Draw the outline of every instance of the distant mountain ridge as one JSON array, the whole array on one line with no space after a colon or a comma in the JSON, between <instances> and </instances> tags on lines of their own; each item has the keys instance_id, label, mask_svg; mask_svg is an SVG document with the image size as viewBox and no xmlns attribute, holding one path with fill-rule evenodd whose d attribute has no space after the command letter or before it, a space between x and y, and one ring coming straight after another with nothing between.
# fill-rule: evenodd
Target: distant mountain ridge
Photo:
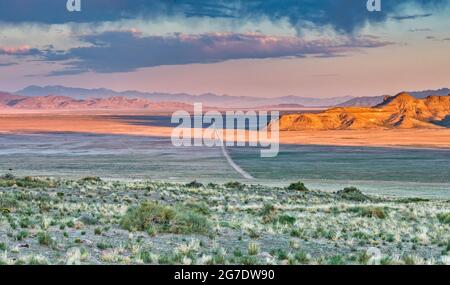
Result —
<instances>
[{"instance_id":1,"label":"distant mountain ridge","mask_svg":"<svg viewBox=\"0 0 450 285\"><path fill-rule=\"evenodd\" d=\"M361 129L398 128L408 129L413 128L429 128L450 127L450 93L446 96L429 96L422 99L418 99L405 92L392 97L387 96L383 103L371 108L351 107L336 107L317 114L307 113L287 115L281 117L279 121L280 125L280 130L285 131L314 130L343 130L350 129L354 130Z\"/></svg>"},{"instance_id":2,"label":"distant mountain ridge","mask_svg":"<svg viewBox=\"0 0 450 285\"><path fill-rule=\"evenodd\" d=\"M234 108L258 108L270 106L283 108L320 107L371 107L381 104L386 96L350 97L310 98L295 96L286 96L273 98L253 97L222 95L217 95L212 93L208 93L200 95L193 95L185 93L172 94L166 93L154 93L134 91L124 91L120 92L104 88L94 89L75 88L60 86L30 86L7 96L17 96L16 99L22 96L35 97L58 96L69 97L75 100L87 100L113 98L140 99L148 100L153 103L174 102L181 104L191 104L199 102L204 104L204 106ZM408 92L407 93L416 98L424 98L431 95L445 96L450 93L449 87L436 90L431 90ZM138 100L133 103L138 104ZM97 101L97 105L102 104ZM71 103L76 105L76 102Z\"/></svg>"},{"instance_id":3,"label":"distant mountain ridge","mask_svg":"<svg viewBox=\"0 0 450 285\"><path fill-rule=\"evenodd\" d=\"M370 107L378 105L382 103L385 97L390 95L384 95L382 96L377 96L359 97L353 98L345 102L336 105L336 107ZM442 89L432 90L417 91L409 92L405 92L412 96L419 99L425 98L429 96L445 96L450 93L450 88L440 88Z\"/></svg>"},{"instance_id":4,"label":"distant mountain ridge","mask_svg":"<svg viewBox=\"0 0 450 285\"><path fill-rule=\"evenodd\" d=\"M53 95L29 97L0 92L0 109L38 110L91 110L95 109L102 110L144 110L148 109L155 110L168 110L191 109L192 105L176 102L160 102L156 103L145 99L120 97L120 96L105 98L83 99L76 99L66 96L59 96Z\"/></svg>"},{"instance_id":5,"label":"distant mountain ridge","mask_svg":"<svg viewBox=\"0 0 450 285\"><path fill-rule=\"evenodd\" d=\"M372 97L357 97L343 103L336 105L336 107L370 107L375 106L383 102L383 100L385 96L376 96Z\"/></svg>"},{"instance_id":6,"label":"distant mountain ridge","mask_svg":"<svg viewBox=\"0 0 450 285\"><path fill-rule=\"evenodd\" d=\"M217 95L212 93L208 93L199 95L193 95L185 93L172 94L168 93L129 91L124 91L120 92L104 88L96 89L88 89L59 86L47 86L43 87L37 86L29 86L14 93L26 96L46 96L51 94L71 97L75 99L85 99L115 97L138 98L146 99L155 102L163 102L167 101L191 104L199 102L208 106L229 107L235 107L240 108L287 104L291 104L302 105L306 107L321 107L334 106L354 98L350 96L326 98L311 98L295 96L286 96L274 98L253 97L222 95Z\"/></svg>"}]
</instances>

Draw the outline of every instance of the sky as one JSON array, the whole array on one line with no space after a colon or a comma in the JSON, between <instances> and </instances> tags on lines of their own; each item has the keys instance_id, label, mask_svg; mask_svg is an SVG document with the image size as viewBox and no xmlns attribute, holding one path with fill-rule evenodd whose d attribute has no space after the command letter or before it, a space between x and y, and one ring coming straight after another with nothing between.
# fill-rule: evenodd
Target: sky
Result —
<instances>
[{"instance_id":1,"label":"sky","mask_svg":"<svg viewBox=\"0 0 450 285\"><path fill-rule=\"evenodd\" d=\"M397 93L404 90L412 91L450 87L450 0L381 0L382 12L369 12L366 7L367 0L135 0L81 0L81 12L68 12L65 0L0 0L0 90L12 92L30 85L59 85L88 88L108 88L120 91L127 90L196 94L211 93L241 96L275 97L293 95L318 98L344 96L372 96Z\"/></svg>"}]
</instances>

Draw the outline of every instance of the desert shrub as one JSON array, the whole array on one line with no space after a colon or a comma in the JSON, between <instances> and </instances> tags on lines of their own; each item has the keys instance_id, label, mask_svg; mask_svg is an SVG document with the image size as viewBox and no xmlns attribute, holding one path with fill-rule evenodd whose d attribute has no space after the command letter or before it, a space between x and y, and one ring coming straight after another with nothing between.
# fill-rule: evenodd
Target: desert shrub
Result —
<instances>
[{"instance_id":1,"label":"desert shrub","mask_svg":"<svg viewBox=\"0 0 450 285\"><path fill-rule=\"evenodd\" d=\"M402 257L402 259L405 265L415 265L416 263L414 258L412 258L414 257L410 255L406 255Z\"/></svg>"},{"instance_id":2,"label":"desert shrub","mask_svg":"<svg viewBox=\"0 0 450 285\"><path fill-rule=\"evenodd\" d=\"M29 188L55 188L57 184L53 181L48 179L41 179L28 176L27 177L21 178L17 178L13 180L6 180L9 181L11 185L8 186L10 186L17 185L18 187Z\"/></svg>"},{"instance_id":3,"label":"desert shrub","mask_svg":"<svg viewBox=\"0 0 450 285\"><path fill-rule=\"evenodd\" d=\"M290 184L287 188L289 190L293 190L298 191L307 192L310 190L303 184L305 183L303 183L299 181L299 182L294 183Z\"/></svg>"},{"instance_id":4,"label":"desert shrub","mask_svg":"<svg viewBox=\"0 0 450 285\"><path fill-rule=\"evenodd\" d=\"M242 190L245 188L245 185L237 181L233 181L235 182L229 182L223 185L226 187L226 188Z\"/></svg>"},{"instance_id":5,"label":"desert shrub","mask_svg":"<svg viewBox=\"0 0 450 285\"><path fill-rule=\"evenodd\" d=\"M184 202L184 206L197 213L208 216L209 215L211 214L211 211L208 205L204 202L197 202L190 200L185 203Z\"/></svg>"},{"instance_id":6,"label":"desert shrub","mask_svg":"<svg viewBox=\"0 0 450 285\"><path fill-rule=\"evenodd\" d=\"M10 180L0 179L0 187L10 187L14 185L15 185L15 180Z\"/></svg>"},{"instance_id":7,"label":"desert shrub","mask_svg":"<svg viewBox=\"0 0 450 285\"><path fill-rule=\"evenodd\" d=\"M38 241L40 245L51 246L52 246L54 242L51 237L47 232L39 232L37 235Z\"/></svg>"},{"instance_id":8,"label":"desert shrub","mask_svg":"<svg viewBox=\"0 0 450 285\"><path fill-rule=\"evenodd\" d=\"M246 265L247 266L252 265L256 265L258 264L258 260L257 260L256 256L242 256L238 262L238 264Z\"/></svg>"},{"instance_id":9,"label":"desert shrub","mask_svg":"<svg viewBox=\"0 0 450 285\"><path fill-rule=\"evenodd\" d=\"M423 202L427 202L431 201L429 199L419 198L400 198L402 199L397 199L396 202L399 203L416 203Z\"/></svg>"},{"instance_id":10,"label":"desert shrub","mask_svg":"<svg viewBox=\"0 0 450 285\"><path fill-rule=\"evenodd\" d=\"M87 176L89 177L85 177L81 179L80 178L80 182L84 182L97 183L102 182L102 179L99 177L91 176Z\"/></svg>"},{"instance_id":11,"label":"desert shrub","mask_svg":"<svg viewBox=\"0 0 450 285\"><path fill-rule=\"evenodd\" d=\"M175 211L172 207L164 206L154 202L142 202L139 206L129 209L126 214L122 217L121 224L122 227L130 231L142 231L147 230L148 227L153 224L157 224L161 227L168 226L170 222L174 219L175 215Z\"/></svg>"},{"instance_id":12,"label":"desert shrub","mask_svg":"<svg viewBox=\"0 0 450 285\"><path fill-rule=\"evenodd\" d=\"M284 260L288 259L288 251L287 253L284 249L278 248L277 249L273 249L270 251L271 255L276 257L276 258L280 260Z\"/></svg>"},{"instance_id":13,"label":"desert shrub","mask_svg":"<svg viewBox=\"0 0 450 285\"><path fill-rule=\"evenodd\" d=\"M140 253L140 257L142 261L146 264L150 264L154 262L152 253L149 251L143 251L141 252Z\"/></svg>"},{"instance_id":14,"label":"desert shrub","mask_svg":"<svg viewBox=\"0 0 450 285\"><path fill-rule=\"evenodd\" d=\"M253 256L258 255L260 251L260 248L258 244L254 242L250 242L248 245L248 255Z\"/></svg>"},{"instance_id":15,"label":"desert shrub","mask_svg":"<svg viewBox=\"0 0 450 285\"><path fill-rule=\"evenodd\" d=\"M284 214L277 217L279 218L277 219L280 224L294 225L293 224L295 223L296 219L296 218L289 215Z\"/></svg>"},{"instance_id":16,"label":"desert shrub","mask_svg":"<svg viewBox=\"0 0 450 285\"><path fill-rule=\"evenodd\" d=\"M194 180L194 181L191 182L186 184L185 186L191 188L200 188L204 186L203 184Z\"/></svg>"},{"instance_id":17,"label":"desert shrub","mask_svg":"<svg viewBox=\"0 0 450 285\"><path fill-rule=\"evenodd\" d=\"M340 198L343 199L347 200L361 202L368 201L371 199L370 198L363 194L360 190L355 187L347 187L349 188L345 188L342 190L338 191L336 195Z\"/></svg>"},{"instance_id":18,"label":"desert shrub","mask_svg":"<svg viewBox=\"0 0 450 285\"><path fill-rule=\"evenodd\" d=\"M108 248L113 248L113 245L109 243L103 242L98 242L96 245L98 249L103 250L110 249Z\"/></svg>"},{"instance_id":19,"label":"desert shrub","mask_svg":"<svg viewBox=\"0 0 450 285\"><path fill-rule=\"evenodd\" d=\"M27 265L48 265L48 263L47 259L44 258L46 257L38 256L34 256L30 257L27 263Z\"/></svg>"},{"instance_id":20,"label":"desert shrub","mask_svg":"<svg viewBox=\"0 0 450 285\"><path fill-rule=\"evenodd\" d=\"M437 217L439 221L440 222L444 224L450 224L450 212L446 212L448 213L442 213L437 215Z\"/></svg>"},{"instance_id":21,"label":"desert shrub","mask_svg":"<svg viewBox=\"0 0 450 285\"><path fill-rule=\"evenodd\" d=\"M381 219L385 219L388 215L386 208L380 207L371 206L369 207L354 207L349 209L350 212L354 212L363 217L366 217L373 218L373 217Z\"/></svg>"},{"instance_id":22,"label":"desert shrub","mask_svg":"<svg viewBox=\"0 0 450 285\"><path fill-rule=\"evenodd\" d=\"M336 255L331 257L330 257L327 263L329 265L344 265L345 263L345 262L342 256L338 255Z\"/></svg>"},{"instance_id":23,"label":"desert shrub","mask_svg":"<svg viewBox=\"0 0 450 285\"><path fill-rule=\"evenodd\" d=\"M262 208L260 212L260 214L262 217L262 222L265 223L273 222L276 218L277 211L274 205L270 204L265 204Z\"/></svg>"},{"instance_id":24,"label":"desert shrub","mask_svg":"<svg viewBox=\"0 0 450 285\"><path fill-rule=\"evenodd\" d=\"M90 214L82 214L79 219L83 224L88 225L96 225L98 222L98 218Z\"/></svg>"},{"instance_id":25,"label":"desert shrub","mask_svg":"<svg viewBox=\"0 0 450 285\"><path fill-rule=\"evenodd\" d=\"M171 225L168 232L179 234L189 234L194 233L205 234L210 231L210 225L208 219L203 215L195 212L191 210L181 209L177 213L174 221Z\"/></svg>"},{"instance_id":26,"label":"desert shrub","mask_svg":"<svg viewBox=\"0 0 450 285\"><path fill-rule=\"evenodd\" d=\"M180 205L175 207L162 205L151 201L141 203L138 207L130 208L122 218L120 224L125 229L131 231L147 231L152 228L152 232L183 234L196 233L205 234L210 231L210 224L206 216L195 211L183 205Z\"/></svg>"},{"instance_id":27,"label":"desert shrub","mask_svg":"<svg viewBox=\"0 0 450 285\"><path fill-rule=\"evenodd\" d=\"M295 253L294 257L297 262L301 264L309 264L310 261L308 256L305 252L301 251L296 253Z\"/></svg>"},{"instance_id":28,"label":"desert shrub","mask_svg":"<svg viewBox=\"0 0 450 285\"><path fill-rule=\"evenodd\" d=\"M22 230L16 235L16 239L19 241L21 241L26 238L27 238L29 234L28 231L24 230Z\"/></svg>"},{"instance_id":29,"label":"desert shrub","mask_svg":"<svg viewBox=\"0 0 450 285\"><path fill-rule=\"evenodd\" d=\"M276 209L274 205L267 203L269 204L265 204L261 210L261 215L270 215L276 213Z\"/></svg>"},{"instance_id":30,"label":"desert shrub","mask_svg":"<svg viewBox=\"0 0 450 285\"><path fill-rule=\"evenodd\" d=\"M4 209L6 213L6 209L10 210L17 207L18 206L18 202L14 195L8 194L0 194L0 209Z\"/></svg>"},{"instance_id":31,"label":"desert shrub","mask_svg":"<svg viewBox=\"0 0 450 285\"><path fill-rule=\"evenodd\" d=\"M12 174L10 173L6 173L8 174L5 174L1 176L0 177L1 180L14 180L15 178L16 177Z\"/></svg>"}]
</instances>

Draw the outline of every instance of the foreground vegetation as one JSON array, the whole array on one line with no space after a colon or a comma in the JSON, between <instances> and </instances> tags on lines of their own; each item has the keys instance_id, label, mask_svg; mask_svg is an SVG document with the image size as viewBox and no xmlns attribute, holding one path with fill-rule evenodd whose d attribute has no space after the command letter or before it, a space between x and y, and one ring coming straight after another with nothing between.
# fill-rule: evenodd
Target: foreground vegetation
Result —
<instances>
[{"instance_id":1,"label":"foreground vegetation","mask_svg":"<svg viewBox=\"0 0 450 285\"><path fill-rule=\"evenodd\" d=\"M310 190L301 182L282 188L242 184L236 181L221 185L192 182L186 185L144 181L125 182L105 181L91 176L77 181L30 178L18 178L5 174L0 180L0 264L333 264L448 264L450 260L450 201L368 196L353 187L330 193Z\"/></svg>"}]
</instances>

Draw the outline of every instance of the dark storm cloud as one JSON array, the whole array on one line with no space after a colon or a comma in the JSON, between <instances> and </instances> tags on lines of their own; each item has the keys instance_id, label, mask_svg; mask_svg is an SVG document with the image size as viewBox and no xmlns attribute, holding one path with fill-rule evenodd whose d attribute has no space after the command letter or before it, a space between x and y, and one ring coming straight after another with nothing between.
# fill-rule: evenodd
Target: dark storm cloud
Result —
<instances>
[{"instance_id":1,"label":"dark storm cloud","mask_svg":"<svg viewBox=\"0 0 450 285\"><path fill-rule=\"evenodd\" d=\"M113 21L138 17L150 18L183 15L190 17L220 17L235 18L241 20L252 19L264 17L273 20L285 18L295 27L300 30L304 25L311 24L319 27L329 25L342 32L352 32L367 22L381 22L392 16L400 20L403 16L401 9L405 4L416 4L428 12L446 5L450 5L450 0L382 0L382 13L371 13L366 10L366 0L216 0L82 0L82 12L69 13L66 9L66 0L0 0L0 21L16 23L21 22L56 23Z\"/></svg>"},{"instance_id":2,"label":"dark storm cloud","mask_svg":"<svg viewBox=\"0 0 450 285\"><path fill-rule=\"evenodd\" d=\"M323 57L334 57L365 48L374 48L393 44L368 36L351 37L345 36L332 40L328 39L306 40L299 37L277 37L254 33L248 34L222 33L211 33L194 35L178 34L167 36L144 36L135 32L107 32L97 35L91 35L81 38L91 46L73 48L64 52L44 51L44 61L61 61L67 68L61 71L52 73L52 75L61 75L76 74L91 71L103 73L118 72L129 72L140 68L167 65L175 65L219 62L237 59L255 59L314 56Z\"/></svg>"}]
</instances>

